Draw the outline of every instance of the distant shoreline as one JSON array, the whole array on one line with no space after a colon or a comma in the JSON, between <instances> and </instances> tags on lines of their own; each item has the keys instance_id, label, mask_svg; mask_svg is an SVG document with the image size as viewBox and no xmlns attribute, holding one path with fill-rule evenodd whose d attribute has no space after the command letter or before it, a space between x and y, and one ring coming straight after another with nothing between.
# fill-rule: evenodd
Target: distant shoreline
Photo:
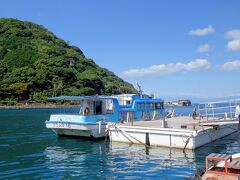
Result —
<instances>
[{"instance_id":1,"label":"distant shoreline","mask_svg":"<svg viewBox=\"0 0 240 180\"><path fill-rule=\"evenodd\" d=\"M54 108L52 109L59 108L76 108L80 106L76 105L46 105L38 106L34 105L36 106L32 105L25 105L21 106L0 106L0 110L16 109L41 109Z\"/></svg>"}]
</instances>

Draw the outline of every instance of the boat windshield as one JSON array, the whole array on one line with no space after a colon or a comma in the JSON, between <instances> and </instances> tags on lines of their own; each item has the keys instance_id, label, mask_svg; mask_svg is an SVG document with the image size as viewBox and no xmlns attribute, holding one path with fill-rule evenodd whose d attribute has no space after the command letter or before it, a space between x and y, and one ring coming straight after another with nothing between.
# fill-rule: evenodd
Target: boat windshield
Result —
<instances>
[{"instance_id":1,"label":"boat windshield","mask_svg":"<svg viewBox=\"0 0 240 180\"><path fill-rule=\"evenodd\" d=\"M131 94L124 94L120 95L113 96L111 97L117 98L119 105L124 106L130 106L131 105L133 100L132 101L132 96L134 95Z\"/></svg>"},{"instance_id":2,"label":"boat windshield","mask_svg":"<svg viewBox=\"0 0 240 180\"><path fill-rule=\"evenodd\" d=\"M113 99L107 99L105 100L84 100L80 101L80 107L79 114L84 115L97 115L108 114L112 114L114 110L114 104L112 100Z\"/></svg>"}]
</instances>

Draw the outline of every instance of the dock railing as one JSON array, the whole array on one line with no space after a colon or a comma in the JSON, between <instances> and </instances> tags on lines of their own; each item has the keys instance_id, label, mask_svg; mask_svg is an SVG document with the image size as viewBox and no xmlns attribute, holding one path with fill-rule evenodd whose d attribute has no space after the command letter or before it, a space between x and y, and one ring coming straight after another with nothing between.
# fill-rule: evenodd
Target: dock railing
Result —
<instances>
[{"instance_id":1,"label":"dock railing","mask_svg":"<svg viewBox=\"0 0 240 180\"><path fill-rule=\"evenodd\" d=\"M225 100L221 101L211 102L199 104L197 110L196 110L201 120L210 121L217 121L228 120L230 121L237 120L236 116L235 118L236 108L238 106L240 106L240 99L231 99L229 100Z\"/></svg>"}]
</instances>

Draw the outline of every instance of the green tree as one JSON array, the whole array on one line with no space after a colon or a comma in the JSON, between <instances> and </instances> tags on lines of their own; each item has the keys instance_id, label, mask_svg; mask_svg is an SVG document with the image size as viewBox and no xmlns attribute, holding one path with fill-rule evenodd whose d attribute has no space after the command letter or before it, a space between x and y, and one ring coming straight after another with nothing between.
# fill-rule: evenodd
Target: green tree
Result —
<instances>
[{"instance_id":1,"label":"green tree","mask_svg":"<svg viewBox=\"0 0 240 180\"><path fill-rule=\"evenodd\" d=\"M43 27L33 23L14 19L0 18L0 99L5 100L9 99L16 100L32 99L36 100L45 99L49 96L68 95L85 95L131 93L135 93L136 91L131 84L125 82L111 72L99 66L91 59L86 58L79 47L73 46L61 39L57 38L54 34Z\"/></svg>"},{"instance_id":2,"label":"green tree","mask_svg":"<svg viewBox=\"0 0 240 180\"><path fill-rule=\"evenodd\" d=\"M15 95L15 96L18 100L22 100L29 97L26 96L28 96L27 93L28 89L28 85L25 83L13 83L15 84L11 84L8 89L10 89L8 90L12 93L11 94Z\"/></svg>"}]
</instances>

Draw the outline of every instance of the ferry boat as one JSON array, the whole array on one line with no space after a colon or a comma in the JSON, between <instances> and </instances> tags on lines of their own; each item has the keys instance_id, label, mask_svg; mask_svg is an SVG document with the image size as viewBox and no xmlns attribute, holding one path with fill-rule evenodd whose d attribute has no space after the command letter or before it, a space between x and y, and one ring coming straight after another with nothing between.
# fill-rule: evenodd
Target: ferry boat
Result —
<instances>
[{"instance_id":1,"label":"ferry boat","mask_svg":"<svg viewBox=\"0 0 240 180\"><path fill-rule=\"evenodd\" d=\"M114 123L121 122L126 122L156 120L163 118L165 115L164 106L164 102L163 100L146 95L126 94L120 94L122 95L104 96L62 96L50 98L48 99L54 100L58 100L77 101L79 104L78 113L70 114L52 114L49 119L46 123L46 127L52 129L56 134L61 135L98 138L105 137L106 132L105 132L109 125Z\"/></svg>"}]
</instances>

